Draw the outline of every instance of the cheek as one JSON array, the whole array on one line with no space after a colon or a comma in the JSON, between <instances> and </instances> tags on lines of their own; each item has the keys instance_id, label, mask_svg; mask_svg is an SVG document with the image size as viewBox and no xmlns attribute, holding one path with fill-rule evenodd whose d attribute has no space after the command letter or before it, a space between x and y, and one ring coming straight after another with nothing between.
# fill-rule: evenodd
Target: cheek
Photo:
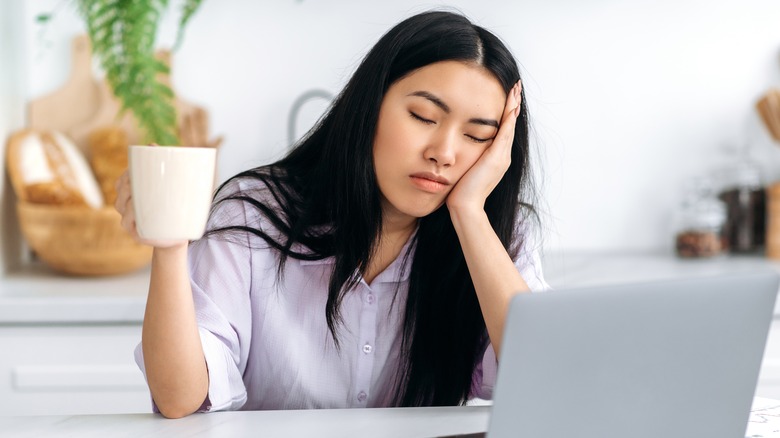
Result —
<instances>
[{"instance_id":1,"label":"cheek","mask_svg":"<svg viewBox=\"0 0 780 438\"><path fill-rule=\"evenodd\" d=\"M403 142L393 133L392 129L378 129L373 145L373 159L375 171L380 184L400 167L399 158L403 156L402 146Z\"/></svg>"},{"instance_id":2,"label":"cheek","mask_svg":"<svg viewBox=\"0 0 780 438\"><path fill-rule=\"evenodd\" d=\"M374 153L377 154L389 155L396 146L397 148L398 138L397 134L398 130L398 118L392 108L383 108L380 111L375 138L374 139Z\"/></svg>"},{"instance_id":3,"label":"cheek","mask_svg":"<svg viewBox=\"0 0 780 438\"><path fill-rule=\"evenodd\" d=\"M379 171L382 166L388 159L392 157L392 149L394 149L392 131L391 127L384 123L382 117L380 119L374 139L373 146L374 167Z\"/></svg>"},{"instance_id":4,"label":"cheek","mask_svg":"<svg viewBox=\"0 0 780 438\"><path fill-rule=\"evenodd\" d=\"M402 117L402 115L389 115L380 121L378 125L373 148L375 160L379 160L402 161L410 155L416 152L423 136L425 132L420 132L419 128L415 126L413 122Z\"/></svg>"}]
</instances>

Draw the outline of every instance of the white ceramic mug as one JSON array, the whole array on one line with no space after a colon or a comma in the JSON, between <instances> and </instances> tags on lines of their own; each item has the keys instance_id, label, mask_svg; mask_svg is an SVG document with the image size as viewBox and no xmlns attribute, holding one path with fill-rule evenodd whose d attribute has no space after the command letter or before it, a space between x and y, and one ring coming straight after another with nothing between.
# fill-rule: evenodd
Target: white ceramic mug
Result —
<instances>
[{"instance_id":1,"label":"white ceramic mug","mask_svg":"<svg viewBox=\"0 0 780 438\"><path fill-rule=\"evenodd\" d=\"M202 147L132 145L129 149L129 163L133 202L136 219L136 226L139 236L144 239L155 240L195 240L203 235L209 214L215 182L216 149Z\"/></svg>"}]
</instances>

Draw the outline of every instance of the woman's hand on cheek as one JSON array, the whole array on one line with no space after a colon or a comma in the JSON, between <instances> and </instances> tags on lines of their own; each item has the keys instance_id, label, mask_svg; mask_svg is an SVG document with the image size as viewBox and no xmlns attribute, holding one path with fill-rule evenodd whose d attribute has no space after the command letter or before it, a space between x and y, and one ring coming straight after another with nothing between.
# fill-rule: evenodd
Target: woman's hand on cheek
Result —
<instances>
[{"instance_id":1,"label":"woman's hand on cheek","mask_svg":"<svg viewBox=\"0 0 780 438\"><path fill-rule=\"evenodd\" d=\"M467 209L483 211L486 199L497 185L509 167L511 160L511 152L514 136L516 120L519 113L521 86L519 81L510 91L505 106L500 127L491 145L487 147L481 156L456 184L446 199L447 206L450 211Z\"/></svg>"}]
</instances>

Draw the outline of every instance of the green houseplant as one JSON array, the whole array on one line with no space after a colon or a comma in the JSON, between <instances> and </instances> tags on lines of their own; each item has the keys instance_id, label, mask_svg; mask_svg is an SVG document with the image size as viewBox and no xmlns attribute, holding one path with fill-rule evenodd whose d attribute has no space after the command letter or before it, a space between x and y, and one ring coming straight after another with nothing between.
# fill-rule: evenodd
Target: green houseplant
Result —
<instances>
[{"instance_id":1,"label":"green houseplant","mask_svg":"<svg viewBox=\"0 0 780 438\"><path fill-rule=\"evenodd\" d=\"M168 145L180 145L172 89L159 79L169 74L169 67L155 58L155 44L160 20L169 7L169 0L76 0L78 12L84 19L91 42L94 55L105 72L107 81L114 94L121 101L123 111L129 111L135 116L147 142ZM201 0L182 0L176 47L180 45L187 24L201 4ZM44 20L49 17L38 17Z\"/></svg>"},{"instance_id":2,"label":"green houseplant","mask_svg":"<svg viewBox=\"0 0 780 438\"><path fill-rule=\"evenodd\" d=\"M215 176L216 149L212 147L181 147L173 92L164 80L169 73L169 66L155 58L155 43L160 19L169 6L169 0L77 0L78 10L85 22L92 45L93 54L104 69L109 86L122 105L122 111L130 111L135 117L147 143L180 146L171 148L129 145L129 169L132 188L137 230L140 237L150 244L164 240L197 239L204 231L208 215ZM176 47L180 45L185 27L200 5L201 0L182 0Z\"/></svg>"}]
</instances>

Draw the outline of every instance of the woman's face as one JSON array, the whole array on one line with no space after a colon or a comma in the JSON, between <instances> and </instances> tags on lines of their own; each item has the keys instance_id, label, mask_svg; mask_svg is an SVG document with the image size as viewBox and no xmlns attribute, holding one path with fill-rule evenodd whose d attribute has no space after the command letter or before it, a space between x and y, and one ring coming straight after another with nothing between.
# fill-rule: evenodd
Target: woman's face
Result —
<instances>
[{"instance_id":1,"label":"woman's face","mask_svg":"<svg viewBox=\"0 0 780 438\"><path fill-rule=\"evenodd\" d=\"M430 214L441 206L454 186L477 161L496 135L507 96L498 80L484 67L457 61L443 61L420 68L391 85L382 102L373 149L374 166L382 198L384 216L399 218L404 216L419 218Z\"/></svg>"}]
</instances>

